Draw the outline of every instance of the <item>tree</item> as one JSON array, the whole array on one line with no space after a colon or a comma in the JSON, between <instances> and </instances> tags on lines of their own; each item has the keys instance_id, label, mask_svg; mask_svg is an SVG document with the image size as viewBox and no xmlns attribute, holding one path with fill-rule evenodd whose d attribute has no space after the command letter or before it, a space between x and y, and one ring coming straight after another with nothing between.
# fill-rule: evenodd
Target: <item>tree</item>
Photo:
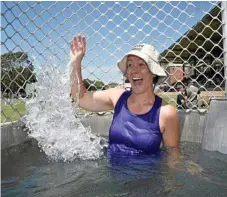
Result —
<instances>
[{"instance_id":1,"label":"tree","mask_svg":"<svg viewBox=\"0 0 227 197\"><path fill-rule=\"evenodd\" d=\"M99 90L104 88L105 86L105 84L101 81L95 81L95 87Z\"/></svg>"},{"instance_id":2,"label":"tree","mask_svg":"<svg viewBox=\"0 0 227 197\"><path fill-rule=\"evenodd\" d=\"M17 52L15 53L8 53L1 55L1 91L2 93L6 93L6 96L9 96L9 94L14 94L14 95L19 93L24 95L25 93L26 95L25 89L27 84L29 83L33 83L37 81L36 78L34 71L34 67L32 63L29 59L28 54L25 52Z\"/></svg>"},{"instance_id":3,"label":"tree","mask_svg":"<svg viewBox=\"0 0 227 197\"><path fill-rule=\"evenodd\" d=\"M105 84L101 81L97 80L99 81L94 81L96 80L93 81L89 79L84 79L83 82L87 90L90 91L100 90L105 88Z\"/></svg>"}]
</instances>

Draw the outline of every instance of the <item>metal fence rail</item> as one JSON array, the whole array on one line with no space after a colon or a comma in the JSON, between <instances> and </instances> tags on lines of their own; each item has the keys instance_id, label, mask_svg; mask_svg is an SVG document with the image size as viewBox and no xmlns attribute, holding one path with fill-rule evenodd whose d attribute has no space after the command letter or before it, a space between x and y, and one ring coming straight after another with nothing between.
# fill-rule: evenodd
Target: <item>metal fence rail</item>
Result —
<instances>
[{"instance_id":1,"label":"metal fence rail","mask_svg":"<svg viewBox=\"0 0 227 197\"><path fill-rule=\"evenodd\" d=\"M17 2L1 2L1 80L1 123L15 120L22 116L25 109L19 97L27 97L25 89L27 84L36 82L36 74L42 71L42 66L47 63L56 65L59 69L65 67L69 60L69 43L74 35L81 33L86 36L88 45L86 55L83 62L83 74L87 90L104 89L117 86L128 86L127 82L118 70L116 64L125 53L138 43L145 43L152 44L161 54L160 62L168 74L166 81L155 88L156 92L173 105L176 105L177 92L180 86L187 90L187 108L201 109L209 107L209 101L212 96L224 96L226 89L226 43L227 22L226 15L226 2L124 2ZM192 80L199 89L198 96L193 101L193 96L198 89L189 87Z\"/></svg>"}]
</instances>

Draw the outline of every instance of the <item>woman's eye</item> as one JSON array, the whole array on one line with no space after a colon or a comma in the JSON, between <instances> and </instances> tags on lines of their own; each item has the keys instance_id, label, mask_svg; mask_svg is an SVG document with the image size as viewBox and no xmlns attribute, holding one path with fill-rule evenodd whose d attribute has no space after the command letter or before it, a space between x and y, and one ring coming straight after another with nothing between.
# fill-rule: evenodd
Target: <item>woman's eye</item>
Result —
<instances>
[{"instance_id":1,"label":"woman's eye","mask_svg":"<svg viewBox=\"0 0 227 197\"><path fill-rule=\"evenodd\" d=\"M128 64L128 67L132 67L132 64Z\"/></svg>"},{"instance_id":2,"label":"woman's eye","mask_svg":"<svg viewBox=\"0 0 227 197\"><path fill-rule=\"evenodd\" d=\"M146 64L142 63L141 62L140 67L144 67L145 65Z\"/></svg>"}]
</instances>

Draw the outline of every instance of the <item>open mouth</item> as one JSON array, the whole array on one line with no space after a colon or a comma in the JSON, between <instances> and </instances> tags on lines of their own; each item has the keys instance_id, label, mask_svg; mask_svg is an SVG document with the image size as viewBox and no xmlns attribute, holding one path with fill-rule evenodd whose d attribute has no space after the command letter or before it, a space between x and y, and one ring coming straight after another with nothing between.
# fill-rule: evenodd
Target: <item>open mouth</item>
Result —
<instances>
[{"instance_id":1,"label":"open mouth","mask_svg":"<svg viewBox=\"0 0 227 197\"><path fill-rule=\"evenodd\" d=\"M132 78L134 86L135 85L141 85L141 84L143 80L143 78L135 77L133 78Z\"/></svg>"}]
</instances>

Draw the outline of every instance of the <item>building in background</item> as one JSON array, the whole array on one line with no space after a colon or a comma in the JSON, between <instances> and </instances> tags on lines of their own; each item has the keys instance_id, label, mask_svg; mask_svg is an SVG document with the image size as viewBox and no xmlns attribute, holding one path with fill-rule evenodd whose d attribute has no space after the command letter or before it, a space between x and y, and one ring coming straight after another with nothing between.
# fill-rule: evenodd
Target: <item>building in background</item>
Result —
<instances>
[{"instance_id":1,"label":"building in background","mask_svg":"<svg viewBox=\"0 0 227 197\"><path fill-rule=\"evenodd\" d=\"M200 86L207 90L224 90L225 82L224 75L223 52L223 43L222 22L221 7L221 3L218 3L209 13L204 16L200 22L199 22L189 30L172 45L167 49L161 53L161 65L165 67L169 75L167 82L169 86L173 86L177 82L182 81L186 86L189 81L195 79Z\"/></svg>"}]
</instances>

